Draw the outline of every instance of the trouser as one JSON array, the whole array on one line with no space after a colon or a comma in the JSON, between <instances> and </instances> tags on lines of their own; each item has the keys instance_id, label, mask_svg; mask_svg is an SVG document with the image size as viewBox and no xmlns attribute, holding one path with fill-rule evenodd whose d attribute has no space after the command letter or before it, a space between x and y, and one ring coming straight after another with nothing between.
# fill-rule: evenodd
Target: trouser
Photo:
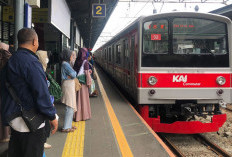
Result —
<instances>
[{"instance_id":1,"label":"trouser","mask_svg":"<svg viewBox=\"0 0 232 157\"><path fill-rule=\"evenodd\" d=\"M72 124L74 111L73 108L69 107L70 106L66 106L66 109L64 121L64 125L63 129L68 129L72 128Z\"/></svg>"},{"instance_id":2,"label":"trouser","mask_svg":"<svg viewBox=\"0 0 232 157\"><path fill-rule=\"evenodd\" d=\"M44 144L46 140L46 136L45 129L44 127L40 129L39 129L35 132L28 132L24 133L15 131L16 130L11 129L11 135L9 145L8 153L8 157L41 157L43 156L44 148Z\"/></svg>"},{"instance_id":3,"label":"trouser","mask_svg":"<svg viewBox=\"0 0 232 157\"><path fill-rule=\"evenodd\" d=\"M50 135L51 129L49 120L45 120L45 127L46 137L48 138Z\"/></svg>"}]
</instances>

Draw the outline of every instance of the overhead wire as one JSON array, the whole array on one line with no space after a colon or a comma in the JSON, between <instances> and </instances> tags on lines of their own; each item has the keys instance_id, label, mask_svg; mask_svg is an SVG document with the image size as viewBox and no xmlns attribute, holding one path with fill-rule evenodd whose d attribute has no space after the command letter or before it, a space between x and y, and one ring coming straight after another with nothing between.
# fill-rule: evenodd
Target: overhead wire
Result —
<instances>
[{"instance_id":1,"label":"overhead wire","mask_svg":"<svg viewBox=\"0 0 232 157\"><path fill-rule=\"evenodd\" d=\"M134 22L134 18L137 18L137 16L146 6L151 0L148 0L142 8L134 15L130 21L125 24L122 28L118 29L116 29L116 31L117 33L121 31L132 22L132 19ZM118 30L120 31L117 31Z\"/></svg>"},{"instance_id":2,"label":"overhead wire","mask_svg":"<svg viewBox=\"0 0 232 157\"><path fill-rule=\"evenodd\" d=\"M116 34L121 31L132 22L133 19L133 22L136 17L137 19L137 16L146 6L151 0L148 0L138 12L132 17L130 18L133 18L122 27L118 29L114 30L116 29L112 29L115 31L113 32L117 32L114 34ZM128 6L129 8L130 11L130 1ZM104 42L101 41L102 45L104 45ZM98 43L95 44L100 45ZM110 37L109 41L111 39ZM101 37L100 35L99 37Z\"/></svg>"}]
</instances>

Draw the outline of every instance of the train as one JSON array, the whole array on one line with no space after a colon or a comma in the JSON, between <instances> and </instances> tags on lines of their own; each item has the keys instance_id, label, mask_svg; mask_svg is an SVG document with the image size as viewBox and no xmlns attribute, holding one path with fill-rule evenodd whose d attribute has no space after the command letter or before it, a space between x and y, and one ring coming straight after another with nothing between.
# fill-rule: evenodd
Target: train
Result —
<instances>
[{"instance_id":1,"label":"train","mask_svg":"<svg viewBox=\"0 0 232 157\"><path fill-rule=\"evenodd\" d=\"M207 13L189 12L172 12L170 13L163 13L140 17L103 45L94 52L94 56L95 62L101 66L105 72L109 74L114 80L134 101L139 113L147 123L155 132L185 134L192 134L208 132L216 132L226 122L226 114L221 113L221 108L232 102L231 93L231 74L232 62L231 53L232 33L231 21L229 18L219 15Z\"/></svg>"}]
</instances>

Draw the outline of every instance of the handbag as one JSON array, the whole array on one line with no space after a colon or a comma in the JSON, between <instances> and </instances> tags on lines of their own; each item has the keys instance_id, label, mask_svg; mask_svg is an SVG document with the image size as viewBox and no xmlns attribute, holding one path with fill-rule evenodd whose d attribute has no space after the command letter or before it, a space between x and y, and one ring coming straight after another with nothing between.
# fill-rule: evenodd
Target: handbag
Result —
<instances>
[{"instance_id":1,"label":"handbag","mask_svg":"<svg viewBox=\"0 0 232 157\"><path fill-rule=\"evenodd\" d=\"M39 127L45 120L44 116L38 113L38 111L37 113L35 109L27 110L23 110L22 108L21 113L21 115L24 121L31 132L35 132Z\"/></svg>"},{"instance_id":2,"label":"handbag","mask_svg":"<svg viewBox=\"0 0 232 157\"><path fill-rule=\"evenodd\" d=\"M46 73L48 80L50 83L49 90L50 94L54 96L55 101L57 101L61 99L62 95L62 90L59 84L54 80L50 74Z\"/></svg>"},{"instance_id":3,"label":"handbag","mask_svg":"<svg viewBox=\"0 0 232 157\"><path fill-rule=\"evenodd\" d=\"M96 80L97 78L95 71L95 70L94 66L90 63L89 64L92 69L92 74L91 75L93 80Z\"/></svg>"},{"instance_id":4,"label":"handbag","mask_svg":"<svg viewBox=\"0 0 232 157\"><path fill-rule=\"evenodd\" d=\"M78 75L77 78L81 84L86 84L86 75L84 74L80 75Z\"/></svg>"},{"instance_id":5,"label":"handbag","mask_svg":"<svg viewBox=\"0 0 232 157\"><path fill-rule=\"evenodd\" d=\"M87 60L84 60L80 69L77 75L77 78L81 84L86 84L86 76L84 72L84 65L86 61Z\"/></svg>"},{"instance_id":6,"label":"handbag","mask_svg":"<svg viewBox=\"0 0 232 157\"><path fill-rule=\"evenodd\" d=\"M75 83L75 90L76 92L80 90L82 86L81 85L79 82L80 81L76 78L74 79Z\"/></svg>"},{"instance_id":7,"label":"handbag","mask_svg":"<svg viewBox=\"0 0 232 157\"><path fill-rule=\"evenodd\" d=\"M41 114L38 113L35 109L25 110L22 108L21 101L16 94L14 90L10 84L6 81L6 83L5 83L7 88L9 92L16 104L20 106L21 114L22 119L23 119L26 124L28 128L31 132L35 132L39 127L45 120L45 117Z\"/></svg>"},{"instance_id":8,"label":"handbag","mask_svg":"<svg viewBox=\"0 0 232 157\"><path fill-rule=\"evenodd\" d=\"M94 93L93 92L95 91L95 83L93 79L92 79L90 88L89 89L89 93L90 95Z\"/></svg>"}]
</instances>

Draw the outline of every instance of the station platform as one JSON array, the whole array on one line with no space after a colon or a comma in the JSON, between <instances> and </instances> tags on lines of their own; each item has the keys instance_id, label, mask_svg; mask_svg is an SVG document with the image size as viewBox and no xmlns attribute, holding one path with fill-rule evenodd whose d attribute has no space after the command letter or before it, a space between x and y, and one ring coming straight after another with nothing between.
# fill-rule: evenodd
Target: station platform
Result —
<instances>
[{"instance_id":1,"label":"station platform","mask_svg":"<svg viewBox=\"0 0 232 157\"><path fill-rule=\"evenodd\" d=\"M73 124L78 129L71 133L63 133L59 131L54 135L50 136L47 142L52 145L52 149L45 149L46 157L118 157L122 156L125 157L162 157L175 156L150 127L146 123L133 108L125 98L120 93L117 88L106 76L101 69L97 69L97 73L98 79L95 81L97 89L99 93L97 97L91 97L90 100L92 113L92 117L90 120L78 122L73 122ZM59 130L62 129L64 116L65 106L61 104L57 104L56 106L59 117ZM3 153L1 156L4 157Z\"/></svg>"}]
</instances>

